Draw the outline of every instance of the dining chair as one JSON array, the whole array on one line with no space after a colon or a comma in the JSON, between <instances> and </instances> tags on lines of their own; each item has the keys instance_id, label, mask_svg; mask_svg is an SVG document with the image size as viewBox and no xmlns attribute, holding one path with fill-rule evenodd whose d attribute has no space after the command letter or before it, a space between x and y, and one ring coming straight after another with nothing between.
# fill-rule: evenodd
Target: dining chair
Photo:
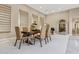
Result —
<instances>
[{"instance_id":1,"label":"dining chair","mask_svg":"<svg viewBox=\"0 0 79 59\"><path fill-rule=\"evenodd\" d=\"M14 46L16 46L18 40L20 40L19 46L19 50L21 48L21 44L23 41L25 37L22 36L21 32L20 27L16 26L15 28L16 36L16 40Z\"/></svg>"},{"instance_id":2,"label":"dining chair","mask_svg":"<svg viewBox=\"0 0 79 59\"><path fill-rule=\"evenodd\" d=\"M41 35L43 27L41 27L40 32L41 33L34 34L33 38L34 42L35 45L36 39L38 39L40 43L41 48L42 46L42 39Z\"/></svg>"},{"instance_id":3,"label":"dining chair","mask_svg":"<svg viewBox=\"0 0 79 59\"><path fill-rule=\"evenodd\" d=\"M48 24L46 24L45 36L44 38L45 42L46 45L48 41L49 43L49 37L51 41L51 38L50 29L50 25Z\"/></svg>"},{"instance_id":4,"label":"dining chair","mask_svg":"<svg viewBox=\"0 0 79 59\"><path fill-rule=\"evenodd\" d=\"M22 27L24 32L28 32L28 28L26 27Z\"/></svg>"},{"instance_id":5,"label":"dining chair","mask_svg":"<svg viewBox=\"0 0 79 59\"><path fill-rule=\"evenodd\" d=\"M41 33L40 31L39 35L35 36L36 39L39 39L41 48L42 46L42 41L44 37L45 43L46 45L49 40L48 39L49 35L48 37L49 28L49 24L47 24L45 25L41 28ZM35 43L35 38L34 40L34 45Z\"/></svg>"},{"instance_id":6,"label":"dining chair","mask_svg":"<svg viewBox=\"0 0 79 59\"><path fill-rule=\"evenodd\" d=\"M31 35L33 35L31 31L30 30L29 32L27 27L23 27L23 32L27 32L27 34L23 35L27 37L28 44L29 46L29 42L32 41L33 36ZM23 39L23 41L24 41L24 40Z\"/></svg>"}]
</instances>

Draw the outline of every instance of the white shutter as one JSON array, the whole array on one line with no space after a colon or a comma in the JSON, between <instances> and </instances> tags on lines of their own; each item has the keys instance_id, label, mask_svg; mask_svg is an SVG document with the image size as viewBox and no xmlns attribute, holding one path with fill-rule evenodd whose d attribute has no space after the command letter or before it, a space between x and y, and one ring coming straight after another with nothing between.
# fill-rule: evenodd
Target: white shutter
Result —
<instances>
[{"instance_id":1,"label":"white shutter","mask_svg":"<svg viewBox=\"0 0 79 59\"><path fill-rule=\"evenodd\" d=\"M28 13L24 11L20 10L20 26L23 27L27 27L28 25Z\"/></svg>"},{"instance_id":2,"label":"white shutter","mask_svg":"<svg viewBox=\"0 0 79 59\"><path fill-rule=\"evenodd\" d=\"M33 14L32 13L33 21L36 21L38 24L38 16Z\"/></svg>"},{"instance_id":3,"label":"white shutter","mask_svg":"<svg viewBox=\"0 0 79 59\"><path fill-rule=\"evenodd\" d=\"M7 5L0 5L0 33L3 32L1 33L6 32L10 32L11 30L11 7Z\"/></svg>"},{"instance_id":4,"label":"white shutter","mask_svg":"<svg viewBox=\"0 0 79 59\"><path fill-rule=\"evenodd\" d=\"M44 17L40 17L40 25L43 26L44 24Z\"/></svg>"}]
</instances>

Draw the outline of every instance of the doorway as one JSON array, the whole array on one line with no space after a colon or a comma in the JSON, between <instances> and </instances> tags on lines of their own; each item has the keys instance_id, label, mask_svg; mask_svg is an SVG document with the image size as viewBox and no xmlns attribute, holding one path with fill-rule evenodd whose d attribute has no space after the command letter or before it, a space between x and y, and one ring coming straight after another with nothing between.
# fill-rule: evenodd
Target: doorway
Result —
<instances>
[{"instance_id":1,"label":"doorway","mask_svg":"<svg viewBox=\"0 0 79 59\"><path fill-rule=\"evenodd\" d=\"M72 23L73 28L72 29L72 34L75 35L79 35L79 18L77 18L73 20Z\"/></svg>"}]
</instances>

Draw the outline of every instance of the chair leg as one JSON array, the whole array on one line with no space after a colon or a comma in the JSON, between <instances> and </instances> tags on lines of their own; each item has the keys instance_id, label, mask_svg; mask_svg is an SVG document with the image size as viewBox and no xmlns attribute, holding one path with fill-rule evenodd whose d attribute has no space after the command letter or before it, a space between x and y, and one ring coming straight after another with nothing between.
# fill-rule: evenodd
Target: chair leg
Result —
<instances>
[{"instance_id":1,"label":"chair leg","mask_svg":"<svg viewBox=\"0 0 79 59\"><path fill-rule=\"evenodd\" d=\"M23 38L23 45L25 41L24 40Z\"/></svg>"},{"instance_id":2,"label":"chair leg","mask_svg":"<svg viewBox=\"0 0 79 59\"><path fill-rule=\"evenodd\" d=\"M23 38L23 45L25 41L24 41L25 38ZM23 37L23 36L22 36Z\"/></svg>"},{"instance_id":3,"label":"chair leg","mask_svg":"<svg viewBox=\"0 0 79 59\"><path fill-rule=\"evenodd\" d=\"M29 38L27 38L28 44L29 47Z\"/></svg>"},{"instance_id":4,"label":"chair leg","mask_svg":"<svg viewBox=\"0 0 79 59\"><path fill-rule=\"evenodd\" d=\"M45 44L47 44L46 40L46 36L44 39L45 40Z\"/></svg>"},{"instance_id":5,"label":"chair leg","mask_svg":"<svg viewBox=\"0 0 79 59\"><path fill-rule=\"evenodd\" d=\"M34 40L34 45L35 43L35 38L33 38Z\"/></svg>"},{"instance_id":6,"label":"chair leg","mask_svg":"<svg viewBox=\"0 0 79 59\"><path fill-rule=\"evenodd\" d=\"M47 38L47 42L49 42L48 37L45 38Z\"/></svg>"},{"instance_id":7,"label":"chair leg","mask_svg":"<svg viewBox=\"0 0 79 59\"><path fill-rule=\"evenodd\" d=\"M21 47L22 39L20 39L19 49L18 47L19 50Z\"/></svg>"},{"instance_id":8,"label":"chair leg","mask_svg":"<svg viewBox=\"0 0 79 59\"><path fill-rule=\"evenodd\" d=\"M39 42L40 40L40 45L42 48L42 39L40 37Z\"/></svg>"},{"instance_id":9,"label":"chair leg","mask_svg":"<svg viewBox=\"0 0 79 59\"><path fill-rule=\"evenodd\" d=\"M51 40L51 36L49 36L50 38L50 42Z\"/></svg>"},{"instance_id":10,"label":"chair leg","mask_svg":"<svg viewBox=\"0 0 79 59\"><path fill-rule=\"evenodd\" d=\"M17 38L14 45L15 47L17 43Z\"/></svg>"}]
</instances>

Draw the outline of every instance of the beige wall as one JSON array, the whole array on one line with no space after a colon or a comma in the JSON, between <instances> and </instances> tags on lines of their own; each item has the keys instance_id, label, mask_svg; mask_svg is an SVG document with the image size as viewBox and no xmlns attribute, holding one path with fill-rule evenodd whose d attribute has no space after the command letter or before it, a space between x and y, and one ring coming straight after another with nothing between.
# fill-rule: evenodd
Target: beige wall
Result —
<instances>
[{"instance_id":1,"label":"beige wall","mask_svg":"<svg viewBox=\"0 0 79 59\"><path fill-rule=\"evenodd\" d=\"M13 37L15 36L15 26L19 26L20 24L20 15L19 10L22 10L28 13L29 17L28 15L28 18L29 22L28 20L29 26L30 26L33 20L32 18L32 14L34 14L38 16L38 17L42 16L40 17L44 17L45 20L45 15L31 8L26 5L20 5L14 4L16 5L11 5L11 32L9 33L0 33L0 38Z\"/></svg>"},{"instance_id":2,"label":"beige wall","mask_svg":"<svg viewBox=\"0 0 79 59\"><path fill-rule=\"evenodd\" d=\"M0 38L11 37L15 36L15 26L19 26L20 24L20 15L19 11L20 9L28 13L29 16L28 17L29 22L28 20L29 26L30 26L33 20L32 15L33 14L38 15L38 17L40 17L40 16L43 17L44 17L45 22L50 24L52 28L53 27L54 27L56 31L57 34L58 32L58 28L59 24L58 26L59 22L60 19L65 19L67 24L66 25L68 25L68 21L69 21L69 32L71 35L72 31L72 19L77 18L79 18L79 8L74 9L67 11L60 12L48 15L45 17L45 15L31 8L26 5L11 5L11 9L12 7L11 12L11 32L9 33L0 33ZM66 27L67 33L68 31L68 26ZM38 18L38 19L39 19L39 18Z\"/></svg>"},{"instance_id":3,"label":"beige wall","mask_svg":"<svg viewBox=\"0 0 79 59\"><path fill-rule=\"evenodd\" d=\"M69 31L71 35L72 33L72 20L76 20L74 19L79 18L79 8L75 8L77 9L73 9L69 11Z\"/></svg>"},{"instance_id":4,"label":"beige wall","mask_svg":"<svg viewBox=\"0 0 79 59\"><path fill-rule=\"evenodd\" d=\"M46 18L46 23L49 23L51 27L54 27L57 34L59 31L59 21L62 19L66 20L67 25L66 23L67 26L68 24L68 11L64 11L66 12L60 12L48 15ZM66 28L66 29L68 33L68 25Z\"/></svg>"},{"instance_id":5,"label":"beige wall","mask_svg":"<svg viewBox=\"0 0 79 59\"><path fill-rule=\"evenodd\" d=\"M76 20L74 19L79 18L79 8L74 8L76 9L70 9L72 10L60 12L51 14L46 17L46 22L50 24L52 28L53 27L54 27L56 31L57 34L58 32L58 28L59 20L61 19L65 19L67 24L65 24L70 26L68 27L67 25L66 29L68 33L69 31L69 34L72 34L72 20ZM68 30L68 28L69 28L69 29Z\"/></svg>"}]
</instances>

